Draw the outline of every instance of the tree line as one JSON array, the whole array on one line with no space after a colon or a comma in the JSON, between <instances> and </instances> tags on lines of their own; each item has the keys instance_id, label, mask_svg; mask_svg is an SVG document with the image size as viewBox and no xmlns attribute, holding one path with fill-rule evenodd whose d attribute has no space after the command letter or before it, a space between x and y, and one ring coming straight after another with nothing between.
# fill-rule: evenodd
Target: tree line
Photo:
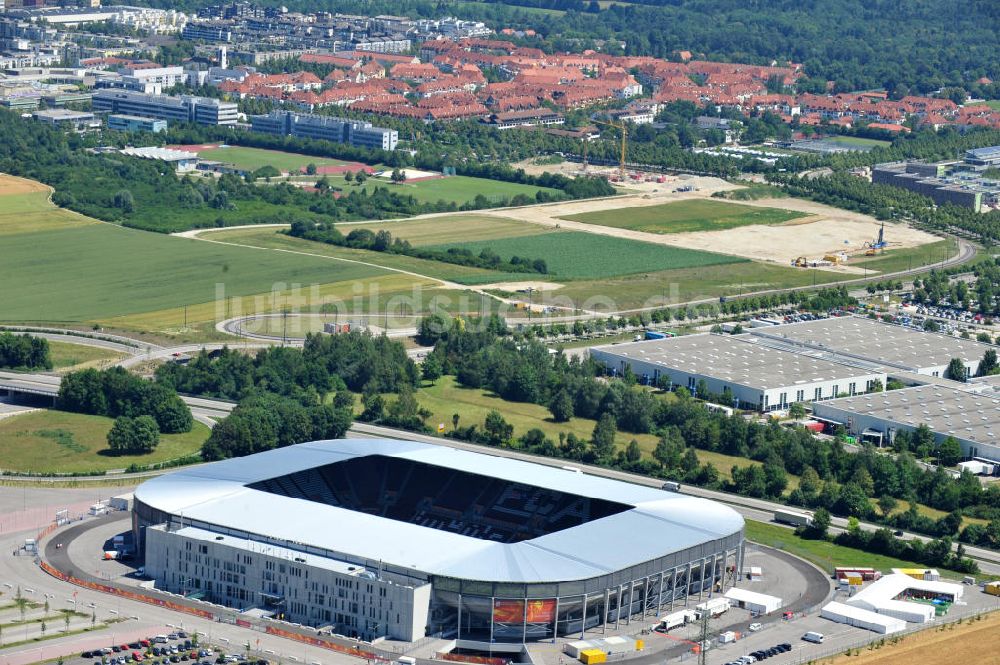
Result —
<instances>
[{"instance_id":1,"label":"tree line","mask_svg":"<svg viewBox=\"0 0 1000 665\"><path fill-rule=\"evenodd\" d=\"M516 256L504 259L489 248L484 248L477 254L466 248L456 247L442 249L415 247L407 240L397 238L393 239L391 233L384 229L376 232L366 229L354 229L346 236L331 222L312 222L296 220L286 234L299 238L339 246L408 256L447 263L499 271L529 273L548 274L547 263L542 259L534 259Z\"/></svg>"},{"instance_id":2,"label":"tree line","mask_svg":"<svg viewBox=\"0 0 1000 665\"><path fill-rule=\"evenodd\" d=\"M27 334L16 335L8 332L0 332L0 368L35 370L49 370L53 367L48 340Z\"/></svg>"}]
</instances>

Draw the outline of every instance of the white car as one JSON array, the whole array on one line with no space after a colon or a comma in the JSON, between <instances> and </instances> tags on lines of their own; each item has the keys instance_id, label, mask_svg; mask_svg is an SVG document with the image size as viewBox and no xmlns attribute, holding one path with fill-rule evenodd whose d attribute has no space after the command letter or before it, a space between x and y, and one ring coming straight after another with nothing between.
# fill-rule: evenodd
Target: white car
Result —
<instances>
[{"instance_id":1,"label":"white car","mask_svg":"<svg viewBox=\"0 0 1000 665\"><path fill-rule=\"evenodd\" d=\"M756 623L752 623L748 626L748 630L751 632L757 632L761 630L763 626L759 623L755 622Z\"/></svg>"}]
</instances>

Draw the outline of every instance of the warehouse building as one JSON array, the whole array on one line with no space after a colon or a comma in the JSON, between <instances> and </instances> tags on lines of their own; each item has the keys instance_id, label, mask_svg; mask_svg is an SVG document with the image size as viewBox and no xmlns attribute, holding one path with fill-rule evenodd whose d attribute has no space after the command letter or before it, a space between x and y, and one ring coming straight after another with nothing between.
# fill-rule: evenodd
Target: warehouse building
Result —
<instances>
[{"instance_id":1,"label":"warehouse building","mask_svg":"<svg viewBox=\"0 0 1000 665\"><path fill-rule=\"evenodd\" d=\"M361 147L390 151L395 150L398 142L398 131L386 128L376 127L369 122L305 113L277 110L265 115L251 116L252 130L256 132L330 141Z\"/></svg>"},{"instance_id":2,"label":"warehouse building","mask_svg":"<svg viewBox=\"0 0 1000 665\"><path fill-rule=\"evenodd\" d=\"M591 357L605 365L609 370L621 374L627 365L643 383L658 385L667 382L672 387L684 386L697 396L699 385L711 395L722 395L728 388L738 408L766 412L786 409L794 402L813 402L832 399L840 395L855 395L870 391L877 381L884 385L887 377L884 372L776 348L749 334L734 335L698 334L694 335L591 348Z\"/></svg>"},{"instance_id":3,"label":"warehouse building","mask_svg":"<svg viewBox=\"0 0 1000 665\"><path fill-rule=\"evenodd\" d=\"M749 334L790 351L802 353L823 353L825 357L842 362L876 364L891 373L895 370L942 378L951 359L960 358L966 366L970 377L974 375L985 352L994 346L967 339L883 323L865 317L846 316L752 329Z\"/></svg>"},{"instance_id":4,"label":"warehouse building","mask_svg":"<svg viewBox=\"0 0 1000 665\"><path fill-rule=\"evenodd\" d=\"M890 445L899 431L913 432L922 424L930 428L939 443L949 436L956 438L961 444L964 457L1000 461L1000 394L990 390L979 393L930 384L880 393L845 398L814 405L812 414L819 420L842 425L858 439L880 445Z\"/></svg>"},{"instance_id":5,"label":"warehouse building","mask_svg":"<svg viewBox=\"0 0 1000 665\"><path fill-rule=\"evenodd\" d=\"M713 501L558 468L436 445L394 440L363 439L312 442L180 470L146 482L134 491L133 532L155 587L312 626L328 626L337 633L368 640L384 637L410 641L437 634L474 653L521 652L524 643L580 634L586 629L613 630L637 620L642 628L666 610L717 597L737 582L743 561L744 521L735 510Z\"/></svg>"},{"instance_id":6,"label":"warehouse building","mask_svg":"<svg viewBox=\"0 0 1000 665\"><path fill-rule=\"evenodd\" d=\"M183 123L190 122L207 125L235 125L238 118L238 109L237 104L216 99L184 95L172 96L104 89L97 92L92 101L94 111L104 111L116 114L132 115Z\"/></svg>"}]
</instances>

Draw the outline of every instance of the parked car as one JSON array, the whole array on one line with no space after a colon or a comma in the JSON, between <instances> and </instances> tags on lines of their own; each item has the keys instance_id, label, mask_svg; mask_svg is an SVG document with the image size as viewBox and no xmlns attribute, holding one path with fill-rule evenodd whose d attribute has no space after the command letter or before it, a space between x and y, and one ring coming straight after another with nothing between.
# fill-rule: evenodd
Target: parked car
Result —
<instances>
[{"instance_id":1,"label":"parked car","mask_svg":"<svg viewBox=\"0 0 1000 665\"><path fill-rule=\"evenodd\" d=\"M755 622L756 623L752 623L748 626L748 630L751 632L757 632L761 630L763 626L759 623Z\"/></svg>"}]
</instances>

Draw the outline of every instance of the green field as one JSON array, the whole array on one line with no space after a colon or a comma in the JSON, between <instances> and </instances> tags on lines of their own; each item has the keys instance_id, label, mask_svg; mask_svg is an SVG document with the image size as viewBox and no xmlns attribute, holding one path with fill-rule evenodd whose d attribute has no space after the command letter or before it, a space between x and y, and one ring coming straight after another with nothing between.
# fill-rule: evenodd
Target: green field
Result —
<instances>
[{"instance_id":1,"label":"green field","mask_svg":"<svg viewBox=\"0 0 1000 665\"><path fill-rule=\"evenodd\" d=\"M562 192L555 189L488 179L465 176L453 176L423 180L415 180L397 184L393 183L386 178L370 178L362 185L347 183L339 174L326 177L333 187L342 189L345 195L353 191L364 191L373 192L376 187L386 189L391 192L413 196L417 200L424 203L435 203L442 201L460 205L471 201L481 194L486 197L491 205L499 206L520 193L534 199L537 192L541 190L557 197L562 196Z\"/></svg>"},{"instance_id":2,"label":"green field","mask_svg":"<svg viewBox=\"0 0 1000 665\"><path fill-rule=\"evenodd\" d=\"M553 232L539 235L483 241L451 243L435 246L439 249L462 247L477 253L484 249L490 249L506 260L515 255L534 259L545 259L550 277L564 279L594 279L663 270L746 262L746 260L735 257L580 232Z\"/></svg>"},{"instance_id":3,"label":"green field","mask_svg":"<svg viewBox=\"0 0 1000 665\"><path fill-rule=\"evenodd\" d=\"M1000 100L989 100L985 102L986 105L995 110L1000 110Z\"/></svg>"},{"instance_id":4,"label":"green field","mask_svg":"<svg viewBox=\"0 0 1000 665\"><path fill-rule=\"evenodd\" d=\"M243 245L284 251L305 252L315 255L341 259L370 262L400 270L407 270L431 277L467 284L486 283L518 276L514 273L505 273L416 258L403 255L357 249L304 240L281 233L279 229L270 228L242 229L212 231L206 238ZM353 227L345 225L341 230L348 234ZM364 225L379 227L383 225ZM387 226L391 231L395 227Z\"/></svg>"},{"instance_id":5,"label":"green field","mask_svg":"<svg viewBox=\"0 0 1000 665\"><path fill-rule=\"evenodd\" d=\"M512 219L470 213L394 221L369 223L351 223L339 224L338 228L345 234L357 228L367 229L376 232L383 230L389 231L393 237L408 240L414 247L450 243L456 238L461 238L465 241L478 241L538 235L550 232L546 227L539 225Z\"/></svg>"},{"instance_id":6,"label":"green field","mask_svg":"<svg viewBox=\"0 0 1000 665\"><path fill-rule=\"evenodd\" d=\"M52 206L48 201L49 192L32 192L30 193L2 195L0 199L0 237L41 230L54 230L71 227L76 227L89 223L97 223L96 220L89 220L69 211Z\"/></svg>"},{"instance_id":7,"label":"green field","mask_svg":"<svg viewBox=\"0 0 1000 665\"><path fill-rule=\"evenodd\" d=\"M107 363L121 358L124 354L105 348L80 344L49 340L50 355L53 363L53 369L66 371L84 366L102 366Z\"/></svg>"},{"instance_id":8,"label":"green field","mask_svg":"<svg viewBox=\"0 0 1000 665\"><path fill-rule=\"evenodd\" d=\"M585 223L662 234L724 230L748 225L777 224L806 216L802 213L772 208L742 205L723 201L698 199L687 201L680 201L653 206L606 210L567 216L562 219Z\"/></svg>"},{"instance_id":9,"label":"green field","mask_svg":"<svg viewBox=\"0 0 1000 665\"><path fill-rule=\"evenodd\" d=\"M859 137L838 135L834 136L825 137L824 140L840 144L864 147L885 147L891 145L891 142L889 141Z\"/></svg>"},{"instance_id":10,"label":"green field","mask_svg":"<svg viewBox=\"0 0 1000 665\"><path fill-rule=\"evenodd\" d=\"M42 410L8 417L0 421L0 458L4 470L44 473L58 472L63 473L97 471L126 468L133 463L143 465L164 462L197 453L210 432L206 426L196 422L191 432L182 434L161 435L160 443L153 452L143 455L111 455L105 438L113 423L111 418L71 413L53 410Z\"/></svg>"},{"instance_id":11,"label":"green field","mask_svg":"<svg viewBox=\"0 0 1000 665\"><path fill-rule=\"evenodd\" d=\"M487 414L494 409L499 410L507 421L514 426L514 437L518 438L534 427L540 429L552 440L558 442L560 431L566 434L573 433L579 437L590 440L596 421L582 418L573 418L565 423L558 423L552 420L548 408L535 404L506 401L489 391L463 387L457 384L453 376L444 376L433 385L426 385L417 392L417 401L432 414L425 423L435 430L442 422L447 430L452 430L452 414L460 414L459 426L477 424L481 426ZM716 467L723 478L729 479L731 467L735 464L742 466L760 463L709 451L696 450L699 460L703 463L709 463ZM645 456L650 456L659 439L651 434L634 434L620 431L616 438L617 445L624 448L632 439L636 439ZM391 401L394 396L386 396Z\"/></svg>"},{"instance_id":12,"label":"green field","mask_svg":"<svg viewBox=\"0 0 1000 665\"><path fill-rule=\"evenodd\" d=\"M796 535L793 530L773 524L747 520L745 533L748 540L782 550L810 561L832 575L834 568L855 566L875 568L882 571L887 571L892 568L926 568L922 564L842 546L826 541L804 539Z\"/></svg>"},{"instance_id":13,"label":"green field","mask_svg":"<svg viewBox=\"0 0 1000 665\"><path fill-rule=\"evenodd\" d=\"M237 146L228 146L206 150L199 151L199 158L231 164L238 168L253 171L265 166L272 166L283 173L303 170L310 163L320 166L339 166L348 163L341 160L279 151Z\"/></svg>"}]
</instances>

